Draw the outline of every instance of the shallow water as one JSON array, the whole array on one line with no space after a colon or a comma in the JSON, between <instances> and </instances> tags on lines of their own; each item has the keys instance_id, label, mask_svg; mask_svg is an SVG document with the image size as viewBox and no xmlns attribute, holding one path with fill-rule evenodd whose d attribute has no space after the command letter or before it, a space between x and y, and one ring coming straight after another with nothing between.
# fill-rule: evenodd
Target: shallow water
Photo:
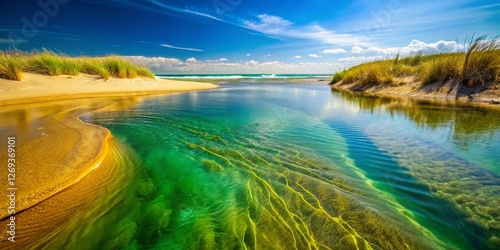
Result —
<instances>
[{"instance_id":1,"label":"shallow water","mask_svg":"<svg viewBox=\"0 0 500 250\"><path fill-rule=\"evenodd\" d=\"M82 120L108 128L119 143L131 149L120 154L133 154L133 160L124 165L133 176L126 184L109 187L114 195L108 210L99 207L67 225L63 234L65 247L91 248L97 245L109 249L396 249L499 249L500 240L500 112L478 108L464 108L451 103L440 105L428 102L374 97L331 91L328 86L295 84L239 84L223 85L221 89L149 98L131 109L85 115ZM85 219L91 217L100 222L95 230ZM45 246L59 246L62 241L52 238ZM85 231L79 230L85 224Z\"/></svg>"}]
</instances>

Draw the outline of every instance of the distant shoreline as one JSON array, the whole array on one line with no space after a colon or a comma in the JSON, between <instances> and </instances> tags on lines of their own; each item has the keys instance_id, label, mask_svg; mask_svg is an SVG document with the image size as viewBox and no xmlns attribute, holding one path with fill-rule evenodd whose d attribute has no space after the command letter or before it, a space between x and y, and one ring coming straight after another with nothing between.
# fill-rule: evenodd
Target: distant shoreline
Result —
<instances>
[{"instance_id":1,"label":"distant shoreline","mask_svg":"<svg viewBox=\"0 0 500 250\"><path fill-rule=\"evenodd\" d=\"M455 81L451 81L446 83L437 83L426 86L422 88L419 88L419 83L414 82L398 86L383 85L368 87L361 87L355 83L347 84L343 82L332 83L330 88L343 91L351 91L379 95L388 97L399 98L404 97L417 99L450 100L459 101L465 104L476 105L480 105L485 107L496 108L500 109L500 89L497 87L486 88L482 87L477 87L469 88L462 86Z\"/></svg>"},{"instance_id":2,"label":"distant shoreline","mask_svg":"<svg viewBox=\"0 0 500 250\"><path fill-rule=\"evenodd\" d=\"M270 82L274 83L279 82L312 82L316 81L320 82L329 81L331 80L331 74L156 74L156 78L164 79L180 81L193 81L200 82L223 83L251 82Z\"/></svg>"}]
</instances>

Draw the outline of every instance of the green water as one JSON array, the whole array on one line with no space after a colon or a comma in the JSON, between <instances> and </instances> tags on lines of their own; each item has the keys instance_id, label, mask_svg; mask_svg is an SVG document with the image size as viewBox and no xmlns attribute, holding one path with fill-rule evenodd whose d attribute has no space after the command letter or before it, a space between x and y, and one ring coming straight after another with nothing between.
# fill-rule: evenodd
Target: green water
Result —
<instances>
[{"instance_id":1,"label":"green water","mask_svg":"<svg viewBox=\"0 0 500 250\"><path fill-rule=\"evenodd\" d=\"M101 208L87 212L96 216L92 223L76 219L66 226L63 240L54 239L47 243L48 248L64 246L77 249L238 249L499 249L500 239L500 111L445 106L422 102L369 97L343 92L333 92L325 85L275 84L237 84L225 85L217 90L186 93L150 98L132 109L88 115L82 119L108 128L120 144L130 147L131 162L125 166L133 178L119 189L106 203L106 209Z\"/></svg>"}]
</instances>

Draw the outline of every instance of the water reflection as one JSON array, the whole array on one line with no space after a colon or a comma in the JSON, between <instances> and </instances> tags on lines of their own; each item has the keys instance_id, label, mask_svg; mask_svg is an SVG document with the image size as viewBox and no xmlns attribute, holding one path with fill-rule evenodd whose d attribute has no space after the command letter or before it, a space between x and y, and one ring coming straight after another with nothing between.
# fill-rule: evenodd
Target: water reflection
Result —
<instances>
[{"instance_id":1,"label":"water reflection","mask_svg":"<svg viewBox=\"0 0 500 250\"><path fill-rule=\"evenodd\" d=\"M346 91L332 91L333 96L346 100L349 104L360 108L362 112L370 113L365 118L368 122L364 124L363 130L374 143L381 149L387 152L419 182L428 186L433 196L442 198L452 203L455 209L469 220L479 226L476 235L481 229L489 240L489 244L496 245L500 244L500 168L498 164L500 157L500 111L495 109L489 109L482 107L469 106L452 101L437 101L382 97ZM390 113L390 120L386 119Z\"/></svg>"},{"instance_id":2,"label":"water reflection","mask_svg":"<svg viewBox=\"0 0 500 250\"><path fill-rule=\"evenodd\" d=\"M421 100L409 98L393 98L378 96L356 92L337 90L332 90L332 95L340 97L350 103L372 113L379 112L388 112L393 116L397 114L403 115L412 121L419 128L431 129L442 128L449 129L451 133L453 141L456 145L465 149L470 149L472 142L482 141L487 143L495 141L491 139L500 131L500 110L496 109L486 108L449 100Z\"/></svg>"}]
</instances>

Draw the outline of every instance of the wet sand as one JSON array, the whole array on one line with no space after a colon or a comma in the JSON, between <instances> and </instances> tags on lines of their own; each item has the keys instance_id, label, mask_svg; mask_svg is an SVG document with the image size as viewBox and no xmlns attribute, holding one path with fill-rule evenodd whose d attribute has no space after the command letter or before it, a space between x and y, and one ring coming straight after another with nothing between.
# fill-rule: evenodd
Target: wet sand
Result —
<instances>
[{"instance_id":1,"label":"wet sand","mask_svg":"<svg viewBox=\"0 0 500 250\"><path fill-rule=\"evenodd\" d=\"M46 228L54 224L51 217L61 212L61 208L75 206L86 197L95 196L91 191L101 183L96 179L91 181L88 176L102 165L109 166L109 162L102 162L110 155L108 142L114 140L107 129L81 121L79 117L89 112L106 109L107 110L127 108L139 102L141 98L137 97L121 99L117 96L131 96L159 94L216 88L218 86L208 83L182 82L153 79L111 79L107 81L90 76L59 76L55 77L27 74L22 82L10 81L0 79L0 133L1 137L0 152L0 161L7 162L8 156L7 137L15 137L15 179L11 186L7 181L2 182L3 194L9 188L15 188L15 214L18 224L16 237L27 237L20 232L27 232L44 224ZM0 220L7 223L10 216L9 211L10 200L3 197L0 201ZM0 168L0 176L7 180L8 168ZM62 192L73 193L62 200L54 201ZM5 232L0 235L1 244L10 243ZM19 247L14 243L5 247ZM39 216L41 213L49 216ZM86 183L83 187L81 183ZM62 215L58 217L66 218Z\"/></svg>"},{"instance_id":2,"label":"wet sand","mask_svg":"<svg viewBox=\"0 0 500 250\"><path fill-rule=\"evenodd\" d=\"M99 221L102 216L112 210L116 204L123 202L117 193L124 191L129 188L130 180L133 174L133 167L129 167L133 162L133 154L126 148L116 143L112 138L107 138L106 143L107 152L101 165L79 181L57 193L51 197L37 204L31 208L16 214L16 243L9 242L4 235L0 235L0 249L40 249L50 247L64 248L64 239L71 240L61 234L65 232L80 231L79 234L85 234L88 228L83 225L90 227L100 227ZM7 224L9 219L5 218L0 223ZM76 224L80 225L75 229Z\"/></svg>"}]
</instances>

